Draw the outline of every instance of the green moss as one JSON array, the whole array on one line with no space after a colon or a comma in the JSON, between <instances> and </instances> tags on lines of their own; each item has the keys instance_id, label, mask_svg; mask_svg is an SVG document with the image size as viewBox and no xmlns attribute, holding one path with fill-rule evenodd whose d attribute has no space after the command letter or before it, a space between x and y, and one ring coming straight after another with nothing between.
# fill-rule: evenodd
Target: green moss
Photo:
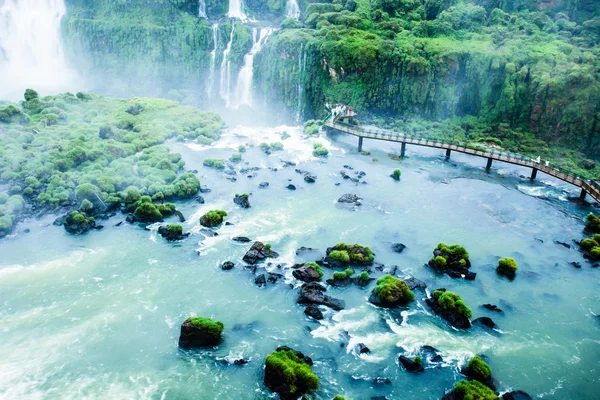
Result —
<instances>
[{"instance_id":1,"label":"green moss","mask_svg":"<svg viewBox=\"0 0 600 400\"><path fill-rule=\"evenodd\" d=\"M217 341L221 335L224 329L224 324L220 321L213 321L212 319L204 317L191 317L187 319L190 324L202 330L203 333L211 338L212 341Z\"/></svg>"},{"instance_id":2,"label":"green moss","mask_svg":"<svg viewBox=\"0 0 600 400\"><path fill-rule=\"evenodd\" d=\"M340 395L336 395L333 399L334 400L346 400L345 397L344 397Z\"/></svg>"},{"instance_id":3,"label":"green moss","mask_svg":"<svg viewBox=\"0 0 600 400\"><path fill-rule=\"evenodd\" d=\"M329 253L328 257L334 260L339 261L343 263L349 263L350 261L350 257L347 251L343 250L334 250Z\"/></svg>"},{"instance_id":4,"label":"green moss","mask_svg":"<svg viewBox=\"0 0 600 400\"><path fill-rule=\"evenodd\" d=\"M230 160L231 161L236 163L241 161L242 159L242 154L238 153L235 153L231 155Z\"/></svg>"},{"instance_id":5,"label":"green moss","mask_svg":"<svg viewBox=\"0 0 600 400\"><path fill-rule=\"evenodd\" d=\"M422 357L418 356L416 356L413 361L418 364L422 364Z\"/></svg>"},{"instance_id":6,"label":"green moss","mask_svg":"<svg viewBox=\"0 0 600 400\"><path fill-rule=\"evenodd\" d=\"M244 153L246 151L246 147L242 145L239 145L238 148L238 152L240 153Z\"/></svg>"},{"instance_id":7,"label":"green moss","mask_svg":"<svg viewBox=\"0 0 600 400\"><path fill-rule=\"evenodd\" d=\"M512 258L503 258L498 261L498 265L497 269L501 271L505 271L514 274L517 270L518 268L516 260Z\"/></svg>"},{"instance_id":8,"label":"green moss","mask_svg":"<svg viewBox=\"0 0 600 400\"><path fill-rule=\"evenodd\" d=\"M466 305L462 299L456 294L448 291L444 292L437 290L433 292L433 297L436 302L445 310L451 311L466 318L470 318L472 314L470 309Z\"/></svg>"},{"instance_id":9,"label":"green moss","mask_svg":"<svg viewBox=\"0 0 600 400\"><path fill-rule=\"evenodd\" d=\"M462 380L456 384L454 391L456 400L500 400L500 398L489 388L478 381L470 381Z\"/></svg>"},{"instance_id":10,"label":"green moss","mask_svg":"<svg viewBox=\"0 0 600 400\"><path fill-rule=\"evenodd\" d=\"M587 230L594 233L600 233L600 217L595 216L593 213L589 213L586 219L586 225L585 225Z\"/></svg>"},{"instance_id":11,"label":"green moss","mask_svg":"<svg viewBox=\"0 0 600 400\"><path fill-rule=\"evenodd\" d=\"M491 376L491 368L478 356L474 356L469 362L467 366L466 371L468 376L481 382L487 381Z\"/></svg>"},{"instance_id":12,"label":"green moss","mask_svg":"<svg viewBox=\"0 0 600 400\"><path fill-rule=\"evenodd\" d=\"M323 146L323 145L319 143L315 143L313 146L313 156L318 157L326 157L329 153L328 149Z\"/></svg>"},{"instance_id":13,"label":"green moss","mask_svg":"<svg viewBox=\"0 0 600 400\"><path fill-rule=\"evenodd\" d=\"M321 277L324 275L324 271L323 270L317 263L313 262L308 262L303 265L313 267L318 273L320 278Z\"/></svg>"},{"instance_id":14,"label":"green moss","mask_svg":"<svg viewBox=\"0 0 600 400\"><path fill-rule=\"evenodd\" d=\"M369 273L367 271L363 271L358 275L356 279L360 281L366 282L367 281L370 279Z\"/></svg>"},{"instance_id":15,"label":"green moss","mask_svg":"<svg viewBox=\"0 0 600 400\"><path fill-rule=\"evenodd\" d=\"M225 168L224 160L220 159L216 159L208 158L203 161L203 165L207 167L213 168L221 170Z\"/></svg>"},{"instance_id":16,"label":"green moss","mask_svg":"<svg viewBox=\"0 0 600 400\"><path fill-rule=\"evenodd\" d=\"M400 169L395 169L392 174L394 179L399 180L401 175L401 173Z\"/></svg>"},{"instance_id":17,"label":"green moss","mask_svg":"<svg viewBox=\"0 0 600 400\"><path fill-rule=\"evenodd\" d=\"M369 247L357 244L349 245L345 243L339 243L333 247L331 252L328 255L329 258L345 263L350 263L366 265L372 264L374 260L374 254Z\"/></svg>"},{"instance_id":18,"label":"green moss","mask_svg":"<svg viewBox=\"0 0 600 400\"><path fill-rule=\"evenodd\" d=\"M201 217L200 222L203 226L210 227L214 227L221 224L223 222L223 218L228 215L225 211L221 210L211 210Z\"/></svg>"},{"instance_id":19,"label":"green moss","mask_svg":"<svg viewBox=\"0 0 600 400\"><path fill-rule=\"evenodd\" d=\"M281 349L272 353L266 358L265 367L268 373L270 370L282 376L290 388L290 394L299 396L300 394L313 392L317 390L319 386L319 380L310 367L304 360L299 358L293 351Z\"/></svg>"},{"instance_id":20,"label":"green moss","mask_svg":"<svg viewBox=\"0 0 600 400\"><path fill-rule=\"evenodd\" d=\"M136 207L134 213L136 217L143 221L154 222L163 221L163 216L157 207L157 206L152 203L150 199L146 201L140 203L140 205Z\"/></svg>"},{"instance_id":21,"label":"green moss","mask_svg":"<svg viewBox=\"0 0 600 400\"><path fill-rule=\"evenodd\" d=\"M178 224L168 224L166 228L169 232L175 233L182 234L183 230L182 226Z\"/></svg>"},{"instance_id":22,"label":"green moss","mask_svg":"<svg viewBox=\"0 0 600 400\"><path fill-rule=\"evenodd\" d=\"M333 277L334 280L342 280L346 279L350 277L354 274L354 270L353 270L349 268L344 271L340 272L334 272Z\"/></svg>"},{"instance_id":23,"label":"green moss","mask_svg":"<svg viewBox=\"0 0 600 400\"><path fill-rule=\"evenodd\" d=\"M381 300L385 304L395 305L398 304L406 304L414 300L414 295L403 280L396 278L389 274L387 274L377 280L375 288L373 290L373 294Z\"/></svg>"}]
</instances>

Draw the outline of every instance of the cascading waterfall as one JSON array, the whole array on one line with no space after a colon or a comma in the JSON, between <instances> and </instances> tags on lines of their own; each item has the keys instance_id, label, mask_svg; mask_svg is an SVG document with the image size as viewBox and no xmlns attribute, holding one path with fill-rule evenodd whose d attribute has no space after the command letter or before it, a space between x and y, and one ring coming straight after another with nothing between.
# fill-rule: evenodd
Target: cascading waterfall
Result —
<instances>
[{"instance_id":1,"label":"cascading waterfall","mask_svg":"<svg viewBox=\"0 0 600 400\"><path fill-rule=\"evenodd\" d=\"M230 0L229 3L229 9L227 15L230 18L236 18L245 21L249 19L243 11L244 7L243 0Z\"/></svg>"},{"instance_id":2,"label":"cascading waterfall","mask_svg":"<svg viewBox=\"0 0 600 400\"><path fill-rule=\"evenodd\" d=\"M25 89L29 87L45 93L78 88L78 80L76 72L70 69L67 64L61 40L61 20L66 12L65 0L6 0L0 3L0 97L4 99L21 99Z\"/></svg>"},{"instance_id":3,"label":"cascading waterfall","mask_svg":"<svg viewBox=\"0 0 600 400\"><path fill-rule=\"evenodd\" d=\"M300 9L297 0L288 0L287 3L287 12L286 17L291 18L298 20L300 16Z\"/></svg>"},{"instance_id":4,"label":"cascading waterfall","mask_svg":"<svg viewBox=\"0 0 600 400\"><path fill-rule=\"evenodd\" d=\"M230 107L231 83L231 63L227 56L230 54L234 36L235 24L232 20L232 27L229 41L223 53L223 58L221 63L220 74L220 96L225 102L226 107Z\"/></svg>"},{"instance_id":5,"label":"cascading waterfall","mask_svg":"<svg viewBox=\"0 0 600 400\"><path fill-rule=\"evenodd\" d=\"M304 88L306 65L306 53L304 48L304 44L302 42L298 60L298 76L297 91L298 103L296 115L296 121L300 122L303 116L304 112Z\"/></svg>"},{"instance_id":6,"label":"cascading waterfall","mask_svg":"<svg viewBox=\"0 0 600 400\"><path fill-rule=\"evenodd\" d=\"M236 102L235 109L242 105L252 106L252 94L253 72L253 63L255 55L259 52L269 36L273 32L273 28L261 28L259 32L258 28L253 28L253 45L249 53L244 56L244 64L238 75L236 90Z\"/></svg>"},{"instance_id":7,"label":"cascading waterfall","mask_svg":"<svg viewBox=\"0 0 600 400\"><path fill-rule=\"evenodd\" d=\"M206 4L205 0L199 0L199 18L207 18L206 9Z\"/></svg>"},{"instance_id":8,"label":"cascading waterfall","mask_svg":"<svg viewBox=\"0 0 600 400\"><path fill-rule=\"evenodd\" d=\"M213 42L213 48L211 52L211 63L209 75L209 79L207 85L207 96L212 99L212 91L214 87L214 80L216 65L216 55L218 44L218 35L217 37L218 30L218 24L212 24Z\"/></svg>"}]
</instances>

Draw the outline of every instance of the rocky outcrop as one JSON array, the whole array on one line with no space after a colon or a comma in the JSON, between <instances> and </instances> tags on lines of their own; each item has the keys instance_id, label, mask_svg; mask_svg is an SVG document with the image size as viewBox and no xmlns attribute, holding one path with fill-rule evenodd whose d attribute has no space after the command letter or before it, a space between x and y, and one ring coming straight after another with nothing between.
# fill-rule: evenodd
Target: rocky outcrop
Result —
<instances>
[{"instance_id":1,"label":"rocky outcrop","mask_svg":"<svg viewBox=\"0 0 600 400\"><path fill-rule=\"evenodd\" d=\"M304 282L311 282L320 280L322 275L319 271L314 265L308 263L303 265L301 264L294 266L295 270L291 274L297 279Z\"/></svg>"},{"instance_id":2,"label":"rocky outcrop","mask_svg":"<svg viewBox=\"0 0 600 400\"><path fill-rule=\"evenodd\" d=\"M307 373L305 365L313 366L312 358L306 356L302 353L286 346L279 346L276 351L268 356L265 363L265 367L264 384L272 391L278 393L281 400L295 400L304 394L311 392L317 389L319 384L319 380L310 369Z\"/></svg>"},{"instance_id":3,"label":"rocky outcrop","mask_svg":"<svg viewBox=\"0 0 600 400\"><path fill-rule=\"evenodd\" d=\"M392 249L394 252L401 253L406 249L406 246L404 244L400 243L394 243L396 244L392 244Z\"/></svg>"},{"instance_id":4,"label":"rocky outcrop","mask_svg":"<svg viewBox=\"0 0 600 400\"><path fill-rule=\"evenodd\" d=\"M180 240L190 235L190 232L183 233L181 225L172 224L165 226L160 226L158 229L158 234L164 238L169 241L175 241Z\"/></svg>"},{"instance_id":5,"label":"rocky outcrop","mask_svg":"<svg viewBox=\"0 0 600 400\"><path fill-rule=\"evenodd\" d=\"M249 194L241 194L243 195L236 194L233 200L235 204L245 209L250 208L249 198Z\"/></svg>"},{"instance_id":6,"label":"rocky outcrop","mask_svg":"<svg viewBox=\"0 0 600 400\"><path fill-rule=\"evenodd\" d=\"M218 321L214 322L210 318L198 317L190 317L182 324L179 342L179 346L183 348L190 348L212 346L218 345L221 341L221 336L224 326L222 322Z\"/></svg>"},{"instance_id":7,"label":"rocky outcrop","mask_svg":"<svg viewBox=\"0 0 600 400\"><path fill-rule=\"evenodd\" d=\"M349 204L357 207L362 205L362 198L358 196L355 194L343 194L337 201L338 203L343 204Z\"/></svg>"},{"instance_id":8,"label":"rocky outcrop","mask_svg":"<svg viewBox=\"0 0 600 400\"><path fill-rule=\"evenodd\" d=\"M324 294L327 288L315 282L302 285L297 301L298 304L311 305L323 305L338 311L344 309L345 305L344 301L330 297Z\"/></svg>"},{"instance_id":9,"label":"rocky outcrop","mask_svg":"<svg viewBox=\"0 0 600 400\"><path fill-rule=\"evenodd\" d=\"M305 308L304 313L305 314L315 319L316 320L321 320L324 318L323 314L319 309L319 308L313 305L310 305Z\"/></svg>"},{"instance_id":10,"label":"rocky outcrop","mask_svg":"<svg viewBox=\"0 0 600 400\"><path fill-rule=\"evenodd\" d=\"M63 225L66 231L72 234L82 234L92 229L96 228L95 218L89 217L83 212L74 211L68 214L64 220Z\"/></svg>"},{"instance_id":11,"label":"rocky outcrop","mask_svg":"<svg viewBox=\"0 0 600 400\"><path fill-rule=\"evenodd\" d=\"M244 256L243 260L249 264L253 265L263 261L267 258L275 258L279 256L279 254L271 250L269 246L265 245L261 241L256 241Z\"/></svg>"},{"instance_id":12,"label":"rocky outcrop","mask_svg":"<svg viewBox=\"0 0 600 400\"><path fill-rule=\"evenodd\" d=\"M399 356L399 361L404 367L408 372L415 373L419 373L424 371L424 369L422 365L414 360L402 355Z\"/></svg>"},{"instance_id":13,"label":"rocky outcrop","mask_svg":"<svg viewBox=\"0 0 600 400\"><path fill-rule=\"evenodd\" d=\"M453 326L460 329L467 329L471 327L471 323L469 319L470 309L467 315L459 308L454 307L452 308L445 308L438 303L439 296L447 291L445 288L435 290L432 297L425 300L426 304L431 308L434 313L447 321Z\"/></svg>"}]
</instances>

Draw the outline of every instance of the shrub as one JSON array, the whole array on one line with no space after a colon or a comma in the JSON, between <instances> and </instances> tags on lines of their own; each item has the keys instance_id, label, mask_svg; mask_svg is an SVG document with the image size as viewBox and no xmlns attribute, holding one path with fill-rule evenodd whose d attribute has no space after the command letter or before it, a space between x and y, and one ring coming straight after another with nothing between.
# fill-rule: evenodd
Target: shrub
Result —
<instances>
[{"instance_id":1,"label":"shrub","mask_svg":"<svg viewBox=\"0 0 600 400\"><path fill-rule=\"evenodd\" d=\"M328 149L324 148L322 144L316 143L315 143L313 147L314 148L313 152L313 156L318 157L326 157L329 153Z\"/></svg>"},{"instance_id":2,"label":"shrub","mask_svg":"<svg viewBox=\"0 0 600 400\"><path fill-rule=\"evenodd\" d=\"M389 274L387 274L377 280L375 288L373 290L373 294L380 299L380 301L387 305L393 305L406 304L414 300L414 295L403 280L396 278Z\"/></svg>"},{"instance_id":3,"label":"shrub","mask_svg":"<svg viewBox=\"0 0 600 400\"><path fill-rule=\"evenodd\" d=\"M466 305L462 299L456 294L452 292L443 292L439 290L433 291L433 297L436 302L445 310L451 311L456 313L467 318L470 318L472 314L470 309Z\"/></svg>"},{"instance_id":4,"label":"shrub","mask_svg":"<svg viewBox=\"0 0 600 400\"><path fill-rule=\"evenodd\" d=\"M39 98L39 94L34 90L32 89L26 89L24 95L24 100L28 102L32 100L37 99Z\"/></svg>"},{"instance_id":5,"label":"shrub","mask_svg":"<svg viewBox=\"0 0 600 400\"><path fill-rule=\"evenodd\" d=\"M462 380L456 384L454 391L456 400L499 400L500 398L489 388L483 384L476 380L470 381Z\"/></svg>"},{"instance_id":6,"label":"shrub","mask_svg":"<svg viewBox=\"0 0 600 400\"><path fill-rule=\"evenodd\" d=\"M332 258L331 259L345 263L349 263L350 262L350 258L348 252L344 250L334 250L329 253L328 257Z\"/></svg>"},{"instance_id":7,"label":"shrub","mask_svg":"<svg viewBox=\"0 0 600 400\"><path fill-rule=\"evenodd\" d=\"M123 198L126 203L133 203L139 200L141 196L141 195L138 189L134 186L129 186L125 191Z\"/></svg>"},{"instance_id":8,"label":"shrub","mask_svg":"<svg viewBox=\"0 0 600 400\"><path fill-rule=\"evenodd\" d=\"M499 260L497 270L498 271L502 273L514 274L517 270L518 268L516 260L512 258L503 258Z\"/></svg>"},{"instance_id":9,"label":"shrub","mask_svg":"<svg viewBox=\"0 0 600 400\"><path fill-rule=\"evenodd\" d=\"M294 396L298 396L303 393L309 393L318 389L319 385L319 379L313 372L308 364L304 360L300 358L291 350L281 349L270 354L266 359L265 365L266 373L283 376L284 380L290 386L290 394Z\"/></svg>"},{"instance_id":10,"label":"shrub","mask_svg":"<svg viewBox=\"0 0 600 400\"><path fill-rule=\"evenodd\" d=\"M265 244L265 248L270 249L272 248L272 245L270 243L266 243L268 244Z\"/></svg>"},{"instance_id":11,"label":"shrub","mask_svg":"<svg viewBox=\"0 0 600 400\"><path fill-rule=\"evenodd\" d=\"M441 268L445 267L447 262L445 258L442 256L436 256L433 260L434 265L439 268Z\"/></svg>"},{"instance_id":12,"label":"shrub","mask_svg":"<svg viewBox=\"0 0 600 400\"><path fill-rule=\"evenodd\" d=\"M595 260L600 259L600 247L595 247L591 249L590 253L593 259Z\"/></svg>"},{"instance_id":13,"label":"shrub","mask_svg":"<svg viewBox=\"0 0 600 400\"><path fill-rule=\"evenodd\" d=\"M474 356L470 361L467 366L466 371L468 376L481 382L487 381L491 376L491 368L478 356Z\"/></svg>"},{"instance_id":14,"label":"shrub","mask_svg":"<svg viewBox=\"0 0 600 400\"><path fill-rule=\"evenodd\" d=\"M284 145L280 142L274 142L270 144L270 147L271 151L280 151L284 149Z\"/></svg>"},{"instance_id":15,"label":"shrub","mask_svg":"<svg viewBox=\"0 0 600 400\"><path fill-rule=\"evenodd\" d=\"M401 173L400 169L395 169L392 174L394 179L399 180L401 175Z\"/></svg>"},{"instance_id":16,"label":"shrub","mask_svg":"<svg viewBox=\"0 0 600 400\"><path fill-rule=\"evenodd\" d=\"M305 133L309 135L313 135L318 134L320 129L318 125L313 125L306 128L305 129Z\"/></svg>"},{"instance_id":17,"label":"shrub","mask_svg":"<svg viewBox=\"0 0 600 400\"><path fill-rule=\"evenodd\" d=\"M108 139L114 136L111 126L107 124L104 125L102 125L99 129L99 134L98 134L101 139Z\"/></svg>"},{"instance_id":18,"label":"shrub","mask_svg":"<svg viewBox=\"0 0 600 400\"><path fill-rule=\"evenodd\" d=\"M149 201L142 202L139 206L135 208L134 214L143 221L156 222L163 220L163 215L159 210L156 205L151 202L150 198L148 198Z\"/></svg>"},{"instance_id":19,"label":"shrub","mask_svg":"<svg viewBox=\"0 0 600 400\"><path fill-rule=\"evenodd\" d=\"M31 196L33 193L33 189L30 187L28 187L23 190L23 195L26 196Z\"/></svg>"},{"instance_id":20,"label":"shrub","mask_svg":"<svg viewBox=\"0 0 600 400\"><path fill-rule=\"evenodd\" d=\"M414 358L414 362L418 364L422 364L422 357L418 356L417 356Z\"/></svg>"},{"instance_id":21,"label":"shrub","mask_svg":"<svg viewBox=\"0 0 600 400\"><path fill-rule=\"evenodd\" d=\"M358 275L356 279L363 282L368 281L370 277L369 278L369 273L367 271L363 271Z\"/></svg>"},{"instance_id":22,"label":"shrub","mask_svg":"<svg viewBox=\"0 0 600 400\"><path fill-rule=\"evenodd\" d=\"M242 159L242 155L239 153L235 153L231 155L230 160L230 161L235 162L240 162Z\"/></svg>"},{"instance_id":23,"label":"shrub","mask_svg":"<svg viewBox=\"0 0 600 400\"><path fill-rule=\"evenodd\" d=\"M91 200L89 199L91 199L95 200L98 193L100 193L100 189L96 186L92 184L88 183L84 183L84 184L79 185L76 190L76 196L77 200L81 201L85 199Z\"/></svg>"},{"instance_id":24,"label":"shrub","mask_svg":"<svg viewBox=\"0 0 600 400\"><path fill-rule=\"evenodd\" d=\"M221 170L225 168L224 161L221 159L216 159L208 158L203 161L203 165L207 167L213 168Z\"/></svg>"},{"instance_id":25,"label":"shrub","mask_svg":"<svg viewBox=\"0 0 600 400\"><path fill-rule=\"evenodd\" d=\"M88 199L84 199L81 203L79 209L79 211L83 212L88 213L92 210L93 210L93 205Z\"/></svg>"},{"instance_id":26,"label":"shrub","mask_svg":"<svg viewBox=\"0 0 600 400\"><path fill-rule=\"evenodd\" d=\"M193 326L201 329L205 335L209 336L213 341L217 341L221 335L224 329L224 324L220 321L216 321L216 322L209 318L203 317L190 317L187 321ZM175 225L169 225L170 227Z\"/></svg>"},{"instance_id":27,"label":"shrub","mask_svg":"<svg viewBox=\"0 0 600 400\"><path fill-rule=\"evenodd\" d=\"M349 268L342 272L334 272L333 277L334 280L343 280L348 278L354 274L354 270L353 270Z\"/></svg>"},{"instance_id":28,"label":"shrub","mask_svg":"<svg viewBox=\"0 0 600 400\"><path fill-rule=\"evenodd\" d=\"M340 395L336 395L333 399L334 400L346 400L345 397L344 397Z\"/></svg>"}]
</instances>

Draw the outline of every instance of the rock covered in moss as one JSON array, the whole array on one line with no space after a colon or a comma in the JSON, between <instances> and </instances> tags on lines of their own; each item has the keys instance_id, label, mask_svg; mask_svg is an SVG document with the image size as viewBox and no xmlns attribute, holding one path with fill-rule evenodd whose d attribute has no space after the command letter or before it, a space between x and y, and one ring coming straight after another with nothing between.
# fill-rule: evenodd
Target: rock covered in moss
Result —
<instances>
[{"instance_id":1,"label":"rock covered in moss","mask_svg":"<svg viewBox=\"0 0 600 400\"><path fill-rule=\"evenodd\" d=\"M483 384L475 380L471 381L462 380L456 384L454 390L446 394L442 398L442 400L500 400L500 398L489 388Z\"/></svg>"},{"instance_id":2,"label":"rock covered in moss","mask_svg":"<svg viewBox=\"0 0 600 400\"><path fill-rule=\"evenodd\" d=\"M402 305L405 305L414 300L414 295L405 282L388 274L377 280L376 285L369 298L369 302L382 307L394 307Z\"/></svg>"},{"instance_id":3,"label":"rock covered in moss","mask_svg":"<svg viewBox=\"0 0 600 400\"><path fill-rule=\"evenodd\" d=\"M306 393L311 393L317 390L319 386L319 380L312 370L311 367L313 363L311 358L306 356L302 353L285 346L279 346L276 351L267 356L265 363L265 367L264 384L272 391L278 393L281 400L294 400Z\"/></svg>"},{"instance_id":4,"label":"rock covered in moss","mask_svg":"<svg viewBox=\"0 0 600 400\"><path fill-rule=\"evenodd\" d=\"M259 241L256 241L244 256L243 260L249 264L253 265L262 261L268 258L275 258L280 255L271 249L270 245L266 245Z\"/></svg>"},{"instance_id":5,"label":"rock covered in moss","mask_svg":"<svg viewBox=\"0 0 600 400\"><path fill-rule=\"evenodd\" d=\"M128 222L141 222L148 223L161 222L165 216L169 216L174 214L176 209L174 205L169 203L163 204L154 204L149 196L142 196L136 201L127 207L129 210L133 210L133 214L128 215Z\"/></svg>"},{"instance_id":6,"label":"rock covered in moss","mask_svg":"<svg viewBox=\"0 0 600 400\"><path fill-rule=\"evenodd\" d=\"M399 361L404 367L408 372L415 373L419 373L424 371L422 364L419 359L412 359L408 357L401 355L399 357Z\"/></svg>"},{"instance_id":7,"label":"rock covered in moss","mask_svg":"<svg viewBox=\"0 0 600 400\"><path fill-rule=\"evenodd\" d=\"M320 280L324 273L322 269L319 265L314 262L308 262L304 264L298 264L293 267L296 268L292 273L295 278L301 281L306 282L311 282Z\"/></svg>"},{"instance_id":8,"label":"rock covered in moss","mask_svg":"<svg viewBox=\"0 0 600 400\"><path fill-rule=\"evenodd\" d=\"M447 321L453 326L460 329L466 329L471 327L471 323L469 319L471 316L471 311L457 294L452 292L448 292L443 287L434 291L431 298L425 300L428 305L430 306L434 313Z\"/></svg>"},{"instance_id":9,"label":"rock covered in moss","mask_svg":"<svg viewBox=\"0 0 600 400\"><path fill-rule=\"evenodd\" d=\"M244 209L250 208L249 198L249 194L243 193L245 194L236 194L233 201L236 204L242 208L246 208Z\"/></svg>"},{"instance_id":10,"label":"rock covered in moss","mask_svg":"<svg viewBox=\"0 0 600 400\"><path fill-rule=\"evenodd\" d=\"M332 286L341 287L347 286L353 282L352 276L354 273L353 269L349 268L343 271L334 272L331 278L325 281Z\"/></svg>"},{"instance_id":11,"label":"rock covered in moss","mask_svg":"<svg viewBox=\"0 0 600 400\"><path fill-rule=\"evenodd\" d=\"M324 294L327 288L316 282L312 282L302 285L297 301L298 304L309 305L323 305L338 311L345 307L345 302L342 300L336 299Z\"/></svg>"},{"instance_id":12,"label":"rock covered in moss","mask_svg":"<svg viewBox=\"0 0 600 400\"><path fill-rule=\"evenodd\" d=\"M92 217L88 217L84 212L74 211L68 214L63 224L66 231L72 234L82 234L96 227L95 219Z\"/></svg>"},{"instance_id":13,"label":"rock covered in moss","mask_svg":"<svg viewBox=\"0 0 600 400\"><path fill-rule=\"evenodd\" d=\"M345 243L338 243L338 244L325 250L327 255L323 261L323 264L331 267L345 267L347 265L372 265L374 260L374 254L369 247L357 244L349 245Z\"/></svg>"},{"instance_id":14,"label":"rock covered in moss","mask_svg":"<svg viewBox=\"0 0 600 400\"><path fill-rule=\"evenodd\" d=\"M454 278L459 278L463 277L467 280L471 280L475 279L476 273L468 271L471 265L469 259L469 255L465 248L459 245L447 245L440 242L433 252L434 256L429 262L429 266L440 273L444 273Z\"/></svg>"},{"instance_id":15,"label":"rock covered in moss","mask_svg":"<svg viewBox=\"0 0 600 400\"><path fill-rule=\"evenodd\" d=\"M219 225L223 222L223 218L228 215L225 211L221 210L211 210L203 215L200 219L200 225L207 227L215 227Z\"/></svg>"},{"instance_id":16,"label":"rock covered in moss","mask_svg":"<svg viewBox=\"0 0 600 400\"><path fill-rule=\"evenodd\" d=\"M181 225L177 224L170 224L166 226L160 226L158 229L158 233L164 238L169 241L175 241L180 240L190 235L188 231L188 233L183 233L183 229Z\"/></svg>"},{"instance_id":17,"label":"rock covered in moss","mask_svg":"<svg viewBox=\"0 0 600 400\"><path fill-rule=\"evenodd\" d=\"M503 258L498 261L498 266L496 270L497 274L503 275L511 279L515 277L518 268L517 263L513 258Z\"/></svg>"},{"instance_id":18,"label":"rock covered in moss","mask_svg":"<svg viewBox=\"0 0 600 400\"><path fill-rule=\"evenodd\" d=\"M487 363L479 356L474 356L465 367L460 371L470 379L478 381L493 390L496 390L496 385L492 376L491 370Z\"/></svg>"},{"instance_id":19,"label":"rock covered in moss","mask_svg":"<svg viewBox=\"0 0 600 400\"><path fill-rule=\"evenodd\" d=\"M219 321L216 322L209 318L201 317L190 317L182 324L179 342L179 346L183 348L191 348L213 346L218 345L221 340L221 335L225 325Z\"/></svg>"}]
</instances>

